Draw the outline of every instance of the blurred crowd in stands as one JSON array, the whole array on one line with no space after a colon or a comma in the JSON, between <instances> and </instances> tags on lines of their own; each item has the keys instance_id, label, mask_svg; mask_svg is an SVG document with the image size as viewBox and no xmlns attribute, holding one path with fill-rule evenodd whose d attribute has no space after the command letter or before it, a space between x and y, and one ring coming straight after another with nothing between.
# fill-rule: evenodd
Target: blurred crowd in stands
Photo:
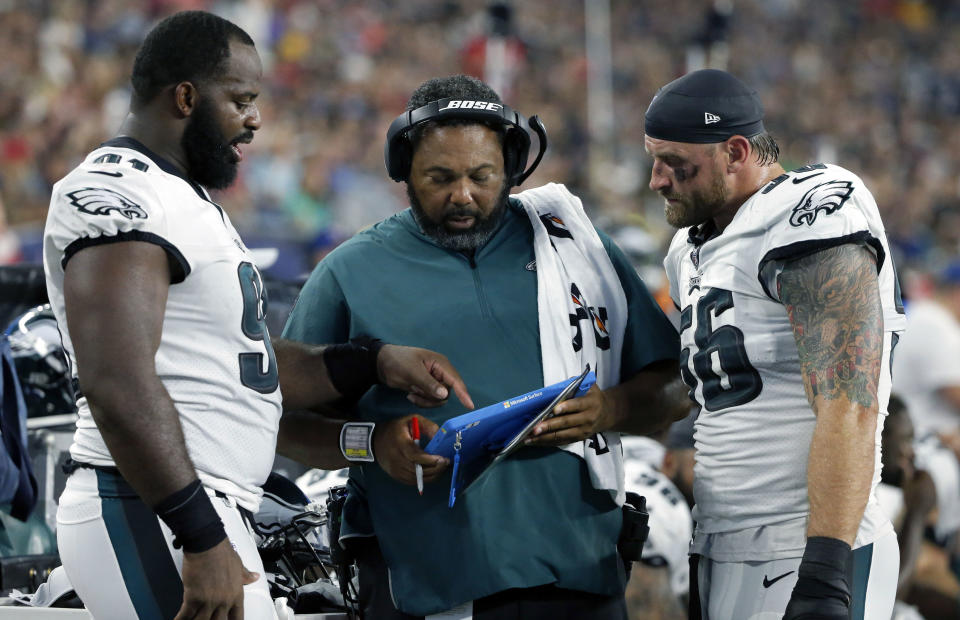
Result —
<instances>
[{"instance_id":1,"label":"blurred crowd in stands","mask_svg":"<svg viewBox=\"0 0 960 620\"><path fill-rule=\"evenodd\" d=\"M908 260L919 264L955 253L960 235L960 180L960 5L948 0L649 0L609 0L610 32L598 34L610 47L613 110L589 110L585 6L604 6L608 1L560 0L490 4L449 0L150 0L1 0L0 17L0 264L34 259L52 182L73 167L92 147L115 133L127 107L130 64L144 33L159 18L179 9L203 8L231 18L254 36L265 63L264 127L249 150L237 184L220 197L243 233L305 250L303 271L344 237L406 206L404 189L387 178L382 163L382 142L389 122L403 109L410 91L427 77L463 72L479 75L499 87L506 102L525 115L540 114L552 138L546 162L525 185L535 186L549 180L564 182L582 196L591 214L608 230L631 227L622 243L642 261L655 266L668 234L659 197L646 188L649 162L643 151L643 112L656 86L704 63L724 66L758 89L767 105L767 127L780 141L786 168L819 161L838 163L862 175L875 194L891 235ZM610 130L595 132L589 117L612 115Z\"/></svg>"}]
</instances>

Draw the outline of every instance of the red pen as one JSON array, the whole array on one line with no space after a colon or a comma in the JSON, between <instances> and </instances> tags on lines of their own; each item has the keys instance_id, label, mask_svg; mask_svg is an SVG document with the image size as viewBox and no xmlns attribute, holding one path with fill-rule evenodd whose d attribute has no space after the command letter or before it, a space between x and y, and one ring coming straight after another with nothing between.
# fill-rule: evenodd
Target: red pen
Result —
<instances>
[{"instance_id":1,"label":"red pen","mask_svg":"<svg viewBox=\"0 0 960 620\"><path fill-rule=\"evenodd\" d=\"M413 439L417 442L419 448L420 432L418 418L415 416L411 418L410 429ZM418 492L422 497L423 489L423 469L421 464L417 463L415 467L416 480Z\"/></svg>"}]
</instances>

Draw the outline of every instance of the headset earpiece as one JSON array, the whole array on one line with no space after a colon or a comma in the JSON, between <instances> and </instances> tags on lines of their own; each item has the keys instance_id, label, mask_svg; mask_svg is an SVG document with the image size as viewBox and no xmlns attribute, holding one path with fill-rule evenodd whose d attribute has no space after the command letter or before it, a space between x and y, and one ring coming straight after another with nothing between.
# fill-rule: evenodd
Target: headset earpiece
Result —
<instances>
[{"instance_id":1,"label":"headset earpiece","mask_svg":"<svg viewBox=\"0 0 960 620\"><path fill-rule=\"evenodd\" d=\"M518 181L523 174L527 162L531 141L530 137L526 130L511 127L507 129L504 138L504 170L512 186L520 185Z\"/></svg>"},{"instance_id":2,"label":"headset earpiece","mask_svg":"<svg viewBox=\"0 0 960 620\"><path fill-rule=\"evenodd\" d=\"M385 152L385 161L387 168L388 174L393 180L398 182L408 180L412 163L413 149L412 144L406 132L404 132L387 141Z\"/></svg>"}]
</instances>

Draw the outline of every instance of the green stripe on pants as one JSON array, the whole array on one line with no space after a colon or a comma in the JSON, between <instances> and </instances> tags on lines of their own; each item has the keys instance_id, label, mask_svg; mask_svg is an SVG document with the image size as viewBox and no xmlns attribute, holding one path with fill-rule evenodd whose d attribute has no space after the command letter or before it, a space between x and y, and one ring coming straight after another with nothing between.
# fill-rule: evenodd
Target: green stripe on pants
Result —
<instances>
[{"instance_id":1,"label":"green stripe on pants","mask_svg":"<svg viewBox=\"0 0 960 620\"><path fill-rule=\"evenodd\" d=\"M120 475L97 470L98 489L101 500L103 518L124 580L124 584L140 620L172 620L183 602L183 585L172 558L156 515L136 494Z\"/></svg>"},{"instance_id":2,"label":"green stripe on pants","mask_svg":"<svg viewBox=\"0 0 960 620\"><path fill-rule=\"evenodd\" d=\"M851 584L851 611L850 616L851 620L864 620L865 614L865 606L868 581L870 573L874 545L870 543L853 551L853 566Z\"/></svg>"}]
</instances>

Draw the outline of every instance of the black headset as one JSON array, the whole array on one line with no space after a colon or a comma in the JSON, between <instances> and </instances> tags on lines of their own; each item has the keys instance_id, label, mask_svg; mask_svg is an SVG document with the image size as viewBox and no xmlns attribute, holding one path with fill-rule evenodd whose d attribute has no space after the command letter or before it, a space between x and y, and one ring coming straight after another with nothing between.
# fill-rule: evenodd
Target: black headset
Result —
<instances>
[{"instance_id":1,"label":"black headset","mask_svg":"<svg viewBox=\"0 0 960 620\"><path fill-rule=\"evenodd\" d=\"M408 181L413 157L413 147L408 135L411 130L423 123L451 118L474 119L479 122L494 122L505 126L504 145L504 168L510 187L521 185L539 165L547 147L546 129L539 116L533 116L528 120L507 106L495 102L454 99L439 99L419 108L405 112L396 118L389 127L384 151L385 164L389 175L395 182ZM531 144L531 130L538 136L539 152L533 164L525 170Z\"/></svg>"}]
</instances>

